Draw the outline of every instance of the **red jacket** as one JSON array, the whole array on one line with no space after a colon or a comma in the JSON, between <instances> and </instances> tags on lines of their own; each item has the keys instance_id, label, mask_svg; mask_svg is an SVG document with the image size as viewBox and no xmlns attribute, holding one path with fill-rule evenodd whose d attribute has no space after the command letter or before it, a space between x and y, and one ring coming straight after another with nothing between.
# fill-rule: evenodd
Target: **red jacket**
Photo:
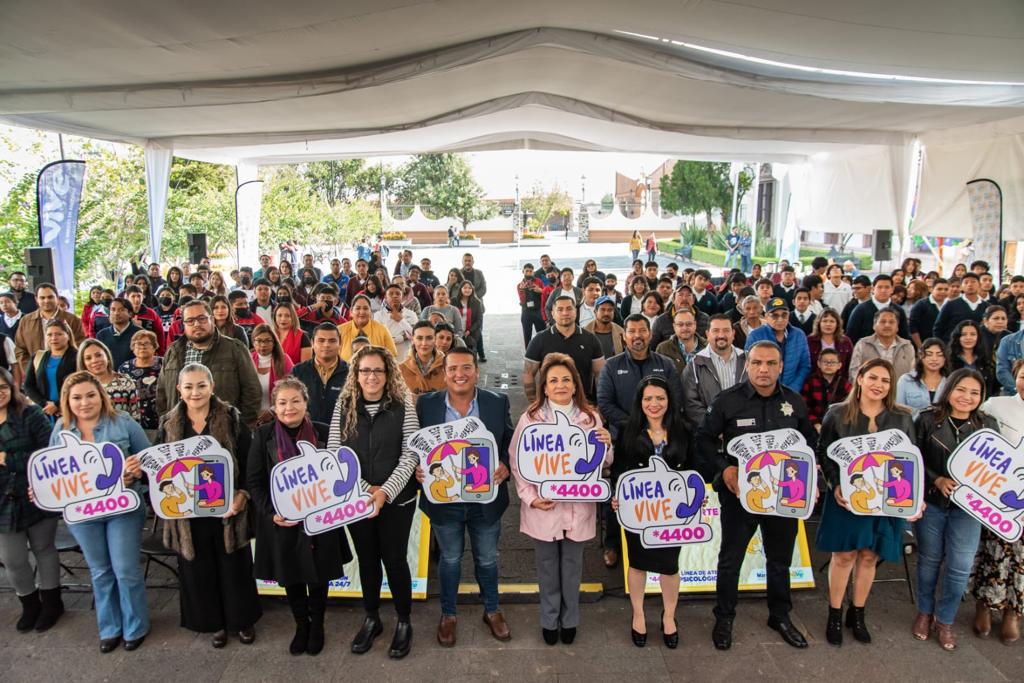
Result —
<instances>
[{"instance_id":1,"label":"red jacket","mask_svg":"<svg viewBox=\"0 0 1024 683\"><path fill-rule=\"evenodd\" d=\"M813 425L820 425L826 412L831 405L841 402L848 396L851 390L851 383L846 379L847 375L841 371L837 372L833 378L831 384L827 384L820 370L816 367L805 382L801 393L807 407L808 417Z\"/></svg>"}]
</instances>

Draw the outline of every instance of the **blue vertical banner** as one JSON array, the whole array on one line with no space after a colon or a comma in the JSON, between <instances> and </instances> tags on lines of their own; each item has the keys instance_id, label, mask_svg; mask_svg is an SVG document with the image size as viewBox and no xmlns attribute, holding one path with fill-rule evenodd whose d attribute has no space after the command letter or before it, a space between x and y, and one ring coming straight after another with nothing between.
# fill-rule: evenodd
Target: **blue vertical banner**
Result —
<instances>
[{"instance_id":1,"label":"blue vertical banner","mask_svg":"<svg viewBox=\"0 0 1024 683\"><path fill-rule=\"evenodd\" d=\"M37 182L37 205L41 246L53 249L56 286L59 292L73 302L75 290L75 247L79 213L85 170L85 162L80 160L65 160L48 164L40 171Z\"/></svg>"}]
</instances>

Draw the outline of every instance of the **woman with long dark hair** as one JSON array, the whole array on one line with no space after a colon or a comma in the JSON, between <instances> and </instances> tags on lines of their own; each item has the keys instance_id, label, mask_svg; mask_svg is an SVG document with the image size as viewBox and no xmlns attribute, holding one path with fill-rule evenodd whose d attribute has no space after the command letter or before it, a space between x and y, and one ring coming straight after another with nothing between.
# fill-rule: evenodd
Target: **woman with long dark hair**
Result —
<instances>
[{"instance_id":1,"label":"woman with long dark hair","mask_svg":"<svg viewBox=\"0 0 1024 683\"><path fill-rule=\"evenodd\" d=\"M301 328L298 316L295 307L290 303L278 303L273 310L272 328L284 352L294 365L312 359L312 349L311 342Z\"/></svg>"},{"instance_id":2,"label":"woman with long dark hair","mask_svg":"<svg viewBox=\"0 0 1024 683\"><path fill-rule=\"evenodd\" d=\"M394 356L382 348L370 346L361 349L353 356L347 381L338 399L330 428L328 448L333 451L342 446L350 447L359 457L363 483L373 498L375 516L355 522L348 527L357 553L365 618L351 645L352 653L364 654L384 628L379 613L383 565L397 616L396 628L388 653L391 658L404 658L411 649L412 630L411 621L412 581L407 558L407 545L416 508L417 483L413 477L419 459L408 446L408 439L419 427L416 410Z\"/></svg>"},{"instance_id":3,"label":"woman with long dark hair","mask_svg":"<svg viewBox=\"0 0 1024 683\"><path fill-rule=\"evenodd\" d=\"M642 304L643 298L648 292L648 288L646 279L642 273L642 263L641 265L641 272L634 277L627 286L627 293L620 305L620 314L624 320L633 314L641 313L643 309Z\"/></svg>"},{"instance_id":4,"label":"woman with long dark hair","mask_svg":"<svg viewBox=\"0 0 1024 683\"><path fill-rule=\"evenodd\" d=\"M955 650L956 643L952 625L966 589L981 535L981 524L953 502L950 497L957 486L947 467L948 458L957 447L974 432L983 428L998 430L997 422L979 409L986 396L984 378L976 370L961 368L950 374L942 391L932 406L922 411L915 420L918 443L921 449L925 467L925 499L927 506L922 517L913 527L919 550L917 603L918 613L912 627L912 633L918 640L927 640L934 629L939 645L946 651Z\"/></svg>"},{"instance_id":5,"label":"woman with long dark hair","mask_svg":"<svg viewBox=\"0 0 1024 683\"><path fill-rule=\"evenodd\" d=\"M64 610L60 595L60 566L55 541L59 514L45 512L31 503L28 493L28 459L35 451L48 447L52 424L40 407L27 401L8 370L0 368L0 495L0 560L5 568L6 576L21 603L22 612L15 626L18 632L45 631L54 626ZM34 568L29 560L30 550L34 560Z\"/></svg>"},{"instance_id":6,"label":"woman with long dark hair","mask_svg":"<svg viewBox=\"0 0 1024 683\"><path fill-rule=\"evenodd\" d=\"M246 490L246 464L250 449L251 431L241 420L237 409L215 397L213 377L209 369L200 363L189 363L178 373L177 392L181 399L161 419L156 443L170 443L196 436L208 435L214 438L233 460L235 483L234 497L225 516L163 521L163 539L164 545L178 554L181 627L201 633L214 633L211 643L214 648L223 648L227 643L229 633L236 634L242 644L251 645L255 639L254 625L261 615L260 603L253 578L248 507L249 495ZM149 486L162 486L167 483L151 481Z\"/></svg>"},{"instance_id":7,"label":"woman with long dark hair","mask_svg":"<svg viewBox=\"0 0 1024 683\"><path fill-rule=\"evenodd\" d=\"M901 376L897 383L896 402L910 408L915 417L925 408L933 403L936 396L940 394L951 371L948 349L943 341L934 337L925 340L917 353L917 358L913 372Z\"/></svg>"},{"instance_id":8,"label":"woman with long dark hair","mask_svg":"<svg viewBox=\"0 0 1024 683\"><path fill-rule=\"evenodd\" d=\"M1000 389L995 371L994 360L994 351L985 345L982 329L979 324L970 319L962 321L955 326L950 336L950 361L952 370L964 368L975 370L981 374L985 383L986 395L999 395Z\"/></svg>"},{"instance_id":9,"label":"woman with long dark hair","mask_svg":"<svg viewBox=\"0 0 1024 683\"><path fill-rule=\"evenodd\" d=\"M232 337L243 343L248 349L250 346L249 340L243 328L237 324L230 302L225 295L217 294L211 298L210 303L212 316L215 327L223 336Z\"/></svg>"},{"instance_id":10,"label":"woman with long dark hair","mask_svg":"<svg viewBox=\"0 0 1024 683\"><path fill-rule=\"evenodd\" d=\"M613 482L630 470L648 467L650 456L655 455L664 459L670 468L677 470L687 469L689 450L687 435L667 381L660 376L652 375L642 379L638 385L629 418L615 443L615 458L612 468ZM660 574L663 611L660 622L666 647L673 648L678 646L679 637L675 614L679 591L679 549L675 547L649 549L643 547L639 535L625 531L630 566L627 577L632 611L631 638L637 647L644 647L648 638L644 610L644 597L648 571ZM619 501L613 496L612 506L617 512Z\"/></svg>"},{"instance_id":11,"label":"woman with long dark hair","mask_svg":"<svg viewBox=\"0 0 1024 683\"><path fill-rule=\"evenodd\" d=\"M287 377L276 383L272 397L275 420L255 429L247 465L247 486L253 507L256 538L254 568L255 578L275 581L284 588L297 627L288 651L293 655L321 653L324 645L324 623L329 581L344 575L344 564L353 560L343 528L312 536L306 535L300 522L289 522L276 513L271 500L270 472L277 463L299 455L298 442L305 441L322 448L327 444L328 425L311 421L308 412L308 391L305 384L293 377Z\"/></svg>"},{"instance_id":12,"label":"woman with long dark hair","mask_svg":"<svg viewBox=\"0 0 1024 683\"><path fill-rule=\"evenodd\" d=\"M461 284L464 279L461 269L455 268L451 268L448 273L446 283L445 281L444 286L448 291L449 297L452 301L456 301L460 298Z\"/></svg>"},{"instance_id":13,"label":"woman with long dark hair","mask_svg":"<svg viewBox=\"0 0 1024 683\"><path fill-rule=\"evenodd\" d=\"M537 485L522 479L517 463L516 450L522 432L531 425L539 423L555 423L561 414L571 423L586 431L596 430L600 442L606 446L601 468L606 467L613 461L610 433L604 428L598 411L587 399L574 361L566 354L550 353L543 360L538 375L539 392L520 418L510 446L510 462L520 501L520 531L532 539L535 552L541 604L540 616L542 637L549 646L559 641L570 645L574 640L579 622L579 589L583 565L583 552L586 542L596 536L597 502L557 502L544 498Z\"/></svg>"},{"instance_id":14,"label":"woman with long dark hair","mask_svg":"<svg viewBox=\"0 0 1024 683\"><path fill-rule=\"evenodd\" d=\"M655 291L650 291L643 296L641 303L641 313L649 322L652 328L657 318L664 313L664 303L659 293Z\"/></svg>"},{"instance_id":15,"label":"woman with long dark hair","mask_svg":"<svg viewBox=\"0 0 1024 683\"><path fill-rule=\"evenodd\" d=\"M810 356L811 368L817 367L817 359L822 349L829 348L835 349L842 363L841 373L845 377L849 377L850 363L853 352L853 343L844 333L840 313L826 306L813 322L812 334L806 338Z\"/></svg>"},{"instance_id":16,"label":"woman with long dark hair","mask_svg":"<svg viewBox=\"0 0 1024 683\"><path fill-rule=\"evenodd\" d=\"M179 298L181 286L184 284L184 277L182 269L177 266L171 266L167 272L166 281L165 285L174 293L175 300Z\"/></svg>"},{"instance_id":17,"label":"woman with long dark hair","mask_svg":"<svg viewBox=\"0 0 1024 683\"><path fill-rule=\"evenodd\" d=\"M255 327L252 334L253 348L251 355L261 386L261 404L257 419L257 424L263 424L273 420L272 407L272 400L273 390L276 382L290 374L294 364L284 351L275 333L270 325L263 323Z\"/></svg>"},{"instance_id":18,"label":"woman with long dark hair","mask_svg":"<svg viewBox=\"0 0 1024 683\"><path fill-rule=\"evenodd\" d=\"M375 314L383 308L384 304L384 291L380 281L377 275L368 275L362 294L369 300L371 308L371 312Z\"/></svg>"},{"instance_id":19,"label":"woman with long dark hair","mask_svg":"<svg viewBox=\"0 0 1024 683\"><path fill-rule=\"evenodd\" d=\"M106 345L95 339L84 340L78 350L77 369L81 371L88 371L99 380L107 393L115 410L124 411L134 420L139 421L139 400L135 382L133 378L117 372L113 365L113 358Z\"/></svg>"},{"instance_id":20,"label":"woman with long dark hair","mask_svg":"<svg viewBox=\"0 0 1024 683\"><path fill-rule=\"evenodd\" d=\"M56 317L43 324L43 331L46 348L38 351L30 361L25 380L25 392L32 401L42 407L43 412L53 421L60 415L60 393L64 380L70 375L77 371L77 363L78 349L73 346L73 337L71 329L63 319Z\"/></svg>"},{"instance_id":21,"label":"woman with long dark hair","mask_svg":"<svg viewBox=\"0 0 1024 683\"><path fill-rule=\"evenodd\" d=\"M471 281L463 280L460 284L458 298L454 300L454 305L462 317L464 326L463 339L469 349L476 351L480 348L479 344L482 327L484 310L482 303L475 293L475 287ZM480 362L485 362L484 358L480 357Z\"/></svg>"},{"instance_id":22,"label":"woman with long dark hair","mask_svg":"<svg viewBox=\"0 0 1024 683\"><path fill-rule=\"evenodd\" d=\"M843 638L843 605L851 576L855 574L851 602L845 618L846 627L852 628L855 639L863 643L871 643L871 637L865 622L865 609L879 560L897 562L902 556L902 534L906 524L902 518L858 515L850 511L851 503L841 495L840 477L848 476L827 454L828 449L836 440L892 429L903 431L913 443L915 436L911 411L895 402L895 371L888 361L877 358L866 362L858 368L852 391L844 402L831 406L824 418L817 448L817 459L832 495L826 495L816 542L819 549L831 553L829 572L829 608L826 636L829 643L841 646ZM869 490L868 500L874 497Z\"/></svg>"}]
</instances>

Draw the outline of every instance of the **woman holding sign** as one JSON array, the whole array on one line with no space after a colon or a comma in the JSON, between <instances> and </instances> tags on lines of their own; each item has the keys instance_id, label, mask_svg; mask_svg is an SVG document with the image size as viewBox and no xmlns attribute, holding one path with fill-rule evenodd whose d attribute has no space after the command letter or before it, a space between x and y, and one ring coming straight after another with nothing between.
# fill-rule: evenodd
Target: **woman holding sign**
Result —
<instances>
[{"instance_id":1,"label":"woman holding sign","mask_svg":"<svg viewBox=\"0 0 1024 683\"><path fill-rule=\"evenodd\" d=\"M831 407L823 420L817 451L817 458L828 486L834 490L832 495L826 495L816 542L819 549L831 553L829 569L829 611L826 634L829 643L841 646L843 637L842 607L851 577L856 567L851 603L845 618L846 627L852 628L855 640L870 644L871 638L865 622L865 606L871 589L879 559L895 563L902 556L902 537L905 521L896 517L857 515L850 511L851 505L868 506L885 494L866 489L862 481L856 481L858 498L852 503L842 497L839 477L844 476L837 462L827 456L828 449L836 440L892 429L901 430L913 443L915 431L910 410L895 403L896 383L894 367L887 361L876 358L862 364L858 369L851 394L845 401Z\"/></svg>"},{"instance_id":2,"label":"woman holding sign","mask_svg":"<svg viewBox=\"0 0 1024 683\"><path fill-rule=\"evenodd\" d=\"M516 452L510 452L511 467L520 499L520 531L533 539L541 602L541 634L548 645L555 645L559 638L566 644L573 643L579 622L579 589L582 573L584 544L596 535L596 502L554 502L541 496L537 485L522 479ZM586 400L579 374L572 359L567 354L551 353L546 356L539 371L540 392L521 417L511 441L510 451L515 451L525 428L535 424L555 424L557 415L564 415L570 423L586 431L596 430L598 442L605 444L603 462L597 467L604 467L612 463L611 435L603 426L597 410Z\"/></svg>"},{"instance_id":3,"label":"woman holding sign","mask_svg":"<svg viewBox=\"0 0 1024 683\"><path fill-rule=\"evenodd\" d=\"M408 540L416 508L417 483L412 477L419 459L407 445L408 437L420 428L414 405L405 398L410 395L394 357L383 348L370 346L359 350L353 357L347 381L339 397L331 424L328 447L332 451L342 446L351 448L359 459L363 480L360 485L372 495L376 513L349 526L358 560L362 596L366 616L351 645L352 653L367 653L384 627L379 615L380 595L384 568L397 615L397 624L388 653L389 657L397 659L407 655L411 647L412 629L411 625L412 579L407 557Z\"/></svg>"},{"instance_id":4,"label":"woman holding sign","mask_svg":"<svg viewBox=\"0 0 1024 683\"><path fill-rule=\"evenodd\" d=\"M612 469L614 481L630 470L648 467L651 455L661 456L672 470L687 470L688 442L679 413L666 380L660 376L650 375L638 384L630 415L615 445L615 458ZM680 580L678 547L648 549L643 547L639 535L626 531L629 566L628 582L632 613L631 637L635 646L643 648L648 640L644 610L644 598L648 572L659 573L663 605L662 628L665 645L670 648L678 647L679 638L675 612L678 600ZM613 496L612 509L618 511L618 500Z\"/></svg>"},{"instance_id":5,"label":"woman holding sign","mask_svg":"<svg viewBox=\"0 0 1024 683\"><path fill-rule=\"evenodd\" d=\"M60 566L55 541L58 519L56 515L45 512L32 504L28 496L28 458L34 451L47 447L52 425L40 407L27 402L8 370L0 368L0 560L5 568L7 577L22 604L22 613L16 625L19 632L48 630L56 623L64 610L60 595ZM35 570L29 561L29 548L35 558Z\"/></svg>"},{"instance_id":6,"label":"woman holding sign","mask_svg":"<svg viewBox=\"0 0 1024 683\"><path fill-rule=\"evenodd\" d=\"M327 443L328 425L311 421L308 414L308 391L305 384L293 377L285 377L276 382L270 399L276 419L255 429L246 466L246 480L253 507L256 528L255 575L258 579L275 581L284 588L296 623L296 630L288 651L295 656L304 653L316 655L322 651L324 643L324 622L329 582L344 575L344 564L353 560L343 528L308 537L300 523L287 521L275 512L271 499L271 470L279 462L299 455L298 441L306 441L322 448Z\"/></svg>"},{"instance_id":7,"label":"woman holding sign","mask_svg":"<svg viewBox=\"0 0 1024 683\"><path fill-rule=\"evenodd\" d=\"M969 580L981 534L981 523L951 501L950 497L957 485L950 475L947 465L948 458L969 435L983 427L999 431L996 421L979 409L985 397L985 377L976 370L961 368L951 373L934 404L920 413L915 423L925 467L925 500L928 506L914 528L920 554L917 567L918 589L917 595L918 613L912 628L913 635L920 640L927 640L934 628L940 646L948 652L956 648L952 625ZM942 589L937 595L940 573Z\"/></svg>"},{"instance_id":8,"label":"woman holding sign","mask_svg":"<svg viewBox=\"0 0 1024 683\"><path fill-rule=\"evenodd\" d=\"M81 548L90 571L100 638L100 652L111 653L123 639L125 650L132 651L141 646L150 628L144 578L140 563L141 533L146 517L146 508L141 504L137 509L100 519L69 524L68 529ZM124 463L124 484L133 486L141 499L141 467L135 454L150 446L142 427L126 413L114 409L105 388L93 374L84 371L72 374L65 380L61 393L59 418L51 435L49 446L61 444L60 431L70 431L83 442L115 444L127 457Z\"/></svg>"},{"instance_id":9,"label":"woman holding sign","mask_svg":"<svg viewBox=\"0 0 1024 683\"><path fill-rule=\"evenodd\" d=\"M214 396L214 381L210 370L202 364L189 363L178 374L177 389L181 399L161 420L156 443L171 443L197 436L210 436L229 453L234 461L235 492L233 501L224 517L205 517L163 521L163 543L178 554L181 626L202 633L213 632L212 646L220 649L227 644L228 632L237 633L240 643L251 644L255 641L254 623L262 616L253 575L248 510L248 493L243 489L251 436L249 429L241 422L238 410ZM151 481L150 487L159 483Z\"/></svg>"}]
</instances>

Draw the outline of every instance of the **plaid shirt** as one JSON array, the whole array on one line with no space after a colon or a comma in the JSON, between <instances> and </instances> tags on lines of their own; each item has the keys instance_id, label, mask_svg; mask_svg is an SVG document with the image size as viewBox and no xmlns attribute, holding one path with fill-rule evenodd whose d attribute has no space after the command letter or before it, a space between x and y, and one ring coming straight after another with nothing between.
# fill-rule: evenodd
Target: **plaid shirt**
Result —
<instances>
[{"instance_id":1,"label":"plaid shirt","mask_svg":"<svg viewBox=\"0 0 1024 683\"><path fill-rule=\"evenodd\" d=\"M191 342L186 342L183 363L183 367L189 364L194 363L203 364L203 359L204 351L193 346Z\"/></svg>"},{"instance_id":2,"label":"plaid shirt","mask_svg":"<svg viewBox=\"0 0 1024 683\"><path fill-rule=\"evenodd\" d=\"M842 372L837 372L831 383L827 383L819 370L815 369L805 382L801 393L807 406L808 416L812 424L820 425L826 412L831 405L843 401L849 394L851 390L851 385Z\"/></svg>"}]
</instances>

